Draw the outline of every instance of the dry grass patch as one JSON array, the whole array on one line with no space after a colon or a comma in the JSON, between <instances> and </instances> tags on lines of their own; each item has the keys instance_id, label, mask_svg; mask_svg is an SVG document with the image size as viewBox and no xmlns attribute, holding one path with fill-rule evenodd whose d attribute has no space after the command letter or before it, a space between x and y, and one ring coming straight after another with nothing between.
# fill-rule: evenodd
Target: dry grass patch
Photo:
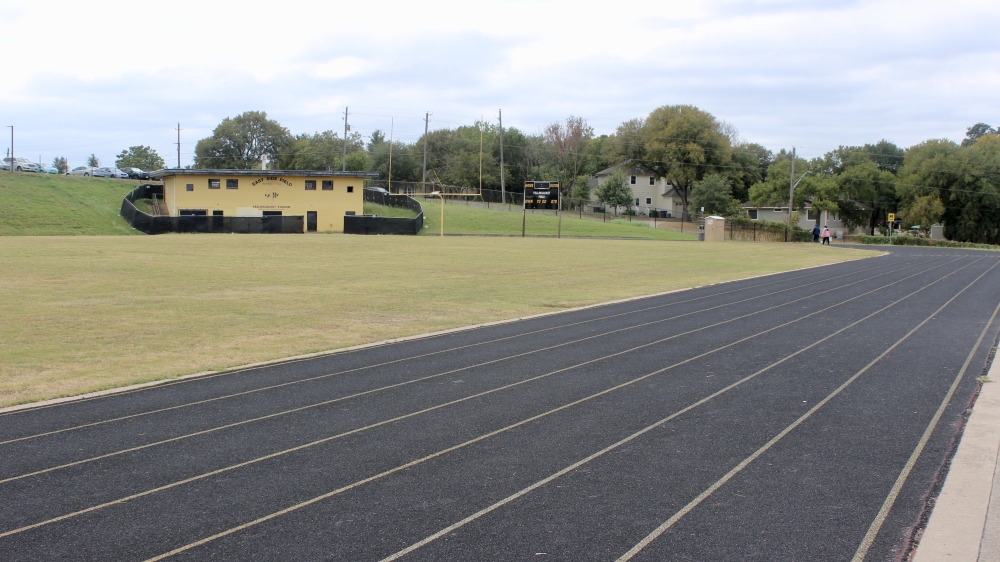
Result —
<instances>
[{"instance_id":1,"label":"dry grass patch","mask_svg":"<svg viewBox=\"0 0 1000 562\"><path fill-rule=\"evenodd\" d=\"M564 308L863 257L873 252L804 245L507 238L372 237L333 235L168 235L151 237L0 237L0 379L0 406L79 393L185 374Z\"/></svg>"}]
</instances>

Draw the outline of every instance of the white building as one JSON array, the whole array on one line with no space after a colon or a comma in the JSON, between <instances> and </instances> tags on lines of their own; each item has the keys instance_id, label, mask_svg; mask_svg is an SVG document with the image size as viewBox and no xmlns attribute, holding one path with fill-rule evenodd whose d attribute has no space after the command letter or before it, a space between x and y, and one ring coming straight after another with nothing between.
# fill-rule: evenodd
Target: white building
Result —
<instances>
[{"instance_id":1,"label":"white building","mask_svg":"<svg viewBox=\"0 0 1000 562\"><path fill-rule=\"evenodd\" d=\"M673 185L669 183L663 178L656 177L637 169L631 169L625 173L634 197L634 203L639 209L639 214L645 214L650 211L667 211L670 217L680 217L683 209L683 204L680 194L675 190ZM619 170L616 168L608 168L593 175L591 180L592 196L595 189L604 183L611 174Z\"/></svg>"},{"instance_id":2,"label":"white building","mask_svg":"<svg viewBox=\"0 0 1000 562\"><path fill-rule=\"evenodd\" d=\"M807 202L805 210L799 213L797 224L800 228L811 231L817 223L821 228L827 227L833 232L840 231L844 234L849 234L854 231L845 227L837 215L826 211L814 211ZM751 220L758 220L788 224L789 213L788 205L771 207L757 207L747 201L743 206Z\"/></svg>"}]
</instances>

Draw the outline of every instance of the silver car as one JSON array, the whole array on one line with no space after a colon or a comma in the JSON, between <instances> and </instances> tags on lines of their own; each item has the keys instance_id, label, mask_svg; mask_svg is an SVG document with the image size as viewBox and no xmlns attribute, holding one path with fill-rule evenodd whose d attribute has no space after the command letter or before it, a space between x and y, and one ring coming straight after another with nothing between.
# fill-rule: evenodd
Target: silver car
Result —
<instances>
[{"instance_id":1,"label":"silver car","mask_svg":"<svg viewBox=\"0 0 1000 562\"><path fill-rule=\"evenodd\" d=\"M39 168L38 164L24 158L17 157L13 159L14 171L33 172L38 172ZM3 158L5 165L4 169L10 170L12 162L10 157Z\"/></svg>"},{"instance_id":2,"label":"silver car","mask_svg":"<svg viewBox=\"0 0 1000 562\"><path fill-rule=\"evenodd\" d=\"M94 173L100 170L96 168L88 166L79 166L70 171L67 175L82 176L96 176L100 177L102 175L99 173Z\"/></svg>"}]
</instances>

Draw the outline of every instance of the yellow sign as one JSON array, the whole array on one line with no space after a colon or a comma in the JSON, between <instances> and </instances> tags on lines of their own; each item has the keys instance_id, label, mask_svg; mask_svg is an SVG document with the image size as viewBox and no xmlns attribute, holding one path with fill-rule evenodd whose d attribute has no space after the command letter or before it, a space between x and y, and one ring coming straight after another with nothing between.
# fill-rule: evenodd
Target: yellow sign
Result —
<instances>
[{"instance_id":1,"label":"yellow sign","mask_svg":"<svg viewBox=\"0 0 1000 562\"><path fill-rule=\"evenodd\" d=\"M888 213L888 222L894 222L895 220L895 213Z\"/></svg>"}]
</instances>

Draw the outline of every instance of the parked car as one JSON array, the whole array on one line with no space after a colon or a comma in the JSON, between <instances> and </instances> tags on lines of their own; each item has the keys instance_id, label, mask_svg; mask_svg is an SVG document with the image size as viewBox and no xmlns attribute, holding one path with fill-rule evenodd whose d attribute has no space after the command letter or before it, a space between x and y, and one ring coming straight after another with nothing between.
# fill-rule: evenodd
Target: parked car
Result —
<instances>
[{"instance_id":1,"label":"parked car","mask_svg":"<svg viewBox=\"0 0 1000 562\"><path fill-rule=\"evenodd\" d=\"M96 177L119 178L127 178L127 174L116 168L108 167L102 167L100 168L95 168L93 174Z\"/></svg>"},{"instance_id":2,"label":"parked car","mask_svg":"<svg viewBox=\"0 0 1000 562\"><path fill-rule=\"evenodd\" d=\"M99 175L94 173L99 168L95 168L88 166L79 166L68 172L68 175L84 176Z\"/></svg>"},{"instance_id":3,"label":"parked car","mask_svg":"<svg viewBox=\"0 0 1000 562\"><path fill-rule=\"evenodd\" d=\"M53 174L57 174L59 173L58 169L50 165L44 164L39 164L39 173Z\"/></svg>"},{"instance_id":4,"label":"parked car","mask_svg":"<svg viewBox=\"0 0 1000 562\"><path fill-rule=\"evenodd\" d=\"M25 158L17 157L13 160L14 171L33 172L39 172L39 165ZM3 169L10 170L11 162L11 157L6 157L3 161L7 166Z\"/></svg>"},{"instance_id":5,"label":"parked car","mask_svg":"<svg viewBox=\"0 0 1000 562\"><path fill-rule=\"evenodd\" d=\"M149 172L144 171L138 168L132 167L121 168L123 169L121 170L127 173L129 178L134 179L147 180L151 179Z\"/></svg>"}]
</instances>

